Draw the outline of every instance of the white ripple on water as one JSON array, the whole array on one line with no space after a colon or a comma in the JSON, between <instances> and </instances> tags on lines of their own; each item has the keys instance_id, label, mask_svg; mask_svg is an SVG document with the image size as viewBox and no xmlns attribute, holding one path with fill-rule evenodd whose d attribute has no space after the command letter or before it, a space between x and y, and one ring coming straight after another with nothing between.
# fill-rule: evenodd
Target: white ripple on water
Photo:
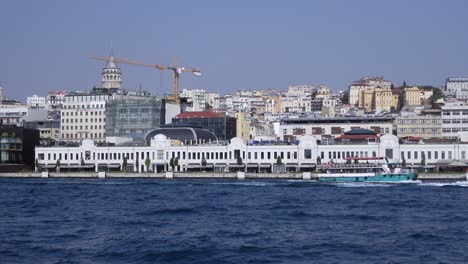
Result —
<instances>
[{"instance_id":1,"label":"white ripple on water","mask_svg":"<svg viewBox=\"0 0 468 264\"><path fill-rule=\"evenodd\" d=\"M434 186L436 187L451 186L468 187L468 181L458 181L454 182L422 182L417 185L426 186Z\"/></svg>"},{"instance_id":2,"label":"white ripple on water","mask_svg":"<svg viewBox=\"0 0 468 264\"><path fill-rule=\"evenodd\" d=\"M274 183L260 182L238 181L240 182L214 182L209 184L216 185L232 185L249 186L261 186L259 187L267 186L271 186L275 185Z\"/></svg>"}]
</instances>

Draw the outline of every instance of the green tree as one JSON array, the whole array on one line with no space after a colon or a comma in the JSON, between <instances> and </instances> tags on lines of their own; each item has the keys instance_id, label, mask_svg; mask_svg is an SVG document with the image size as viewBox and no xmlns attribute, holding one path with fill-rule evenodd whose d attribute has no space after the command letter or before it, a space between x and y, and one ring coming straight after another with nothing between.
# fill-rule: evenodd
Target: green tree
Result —
<instances>
[{"instance_id":1,"label":"green tree","mask_svg":"<svg viewBox=\"0 0 468 264\"><path fill-rule=\"evenodd\" d=\"M240 156L239 154L236 159L237 166L238 165L240 165L238 166L243 165L243 161L241 157Z\"/></svg>"},{"instance_id":2,"label":"green tree","mask_svg":"<svg viewBox=\"0 0 468 264\"><path fill-rule=\"evenodd\" d=\"M201 161L201 165L202 167L206 167L207 166L207 162L204 156L203 156Z\"/></svg>"},{"instance_id":3,"label":"green tree","mask_svg":"<svg viewBox=\"0 0 468 264\"><path fill-rule=\"evenodd\" d=\"M406 160L404 157L402 160L402 167L405 168L406 166Z\"/></svg>"},{"instance_id":4,"label":"green tree","mask_svg":"<svg viewBox=\"0 0 468 264\"><path fill-rule=\"evenodd\" d=\"M342 104L349 104L349 91L344 91L341 95L340 101L341 99Z\"/></svg>"},{"instance_id":5,"label":"green tree","mask_svg":"<svg viewBox=\"0 0 468 264\"><path fill-rule=\"evenodd\" d=\"M317 156L317 162L316 160L317 165L321 165L321 157L319 156Z\"/></svg>"},{"instance_id":6,"label":"green tree","mask_svg":"<svg viewBox=\"0 0 468 264\"><path fill-rule=\"evenodd\" d=\"M151 165L151 161L148 156L145 161L146 171L149 172L149 169Z\"/></svg>"},{"instance_id":7,"label":"green tree","mask_svg":"<svg viewBox=\"0 0 468 264\"><path fill-rule=\"evenodd\" d=\"M422 152L421 159L421 165L422 167L426 166L426 157L424 152Z\"/></svg>"},{"instance_id":8,"label":"green tree","mask_svg":"<svg viewBox=\"0 0 468 264\"><path fill-rule=\"evenodd\" d=\"M282 165L282 160L280 156L278 156L276 162L276 163L278 166Z\"/></svg>"},{"instance_id":9,"label":"green tree","mask_svg":"<svg viewBox=\"0 0 468 264\"><path fill-rule=\"evenodd\" d=\"M121 170L125 172L127 172L128 160L128 159L125 155L123 158L122 166Z\"/></svg>"},{"instance_id":10,"label":"green tree","mask_svg":"<svg viewBox=\"0 0 468 264\"><path fill-rule=\"evenodd\" d=\"M136 172L138 172L140 168L139 167L139 159L137 156L135 163L136 168Z\"/></svg>"},{"instance_id":11,"label":"green tree","mask_svg":"<svg viewBox=\"0 0 468 264\"><path fill-rule=\"evenodd\" d=\"M83 166L85 165L85 162L83 158L81 158L80 165Z\"/></svg>"},{"instance_id":12,"label":"green tree","mask_svg":"<svg viewBox=\"0 0 468 264\"><path fill-rule=\"evenodd\" d=\"M444 98L444 97L443 93L441 89L436 87L432 87L433 95L429 97L429 101L431 104L435 103L438 99L443 98Z\"/></svg>"},{"instance_id":13,"label":"green tree","mask_svg":"<svg viewBox=\"0 0 468 264\"><path fill-rule=\"evenodd\" d=\"M60 167L61 163L59 158L56 162L56 171L59 172L60 172Z\"/></svg>"},{"instance_id":14,"label":"green tree","mask_svg":"<svg viewBox=\"0 0 468 264\"><path fill-rule=\"evenodd\" d=\"M358 164L359 162L357 158L355 159L354 160L354 164Z\"/></svg>"},{"instance_id":15,"label":"green tree","mask_svg":"<svg viewBox=\"0 0 468 264\"><path fill-rule=\"evenodd\" d=\"M406 81L403 81L403 83L402 88L406 88L407 86L407 85Z\"/></svg>"},{"instance_id":16,"label":"green tree","mask_svg":"<svg viewBox=\"0 0 468 264\"><path fill-rule=\"evenodd\" d=\"M174 168L174 158L171 158L169 164L173 172Z\"/></svg>"}]
</instances>

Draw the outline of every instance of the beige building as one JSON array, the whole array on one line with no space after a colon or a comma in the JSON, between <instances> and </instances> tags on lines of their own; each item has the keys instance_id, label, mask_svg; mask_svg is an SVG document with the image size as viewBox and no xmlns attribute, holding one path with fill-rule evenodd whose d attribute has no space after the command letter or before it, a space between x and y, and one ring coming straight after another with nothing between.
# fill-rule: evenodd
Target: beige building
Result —
<instances>
[{"instance_id":1,"label":"beige building","mask_svg":"<svg viewBox=\"0 0 468 264\"><path fill-rule=\"evenodd\" d=\"M372 109L378 112L379 111L385 111L390 112L396 110L398 105L398 100L395 101L395 97L390 88L376 88L375 91L375 103Z\"/></svg>"},{"instance_id":2,"label":"beige building","mask_svg":"<svg viewBox=\"0 0 468 264\"><path fill-rule=\"evenodd\" d=\"M401 138L406 137L419 137L425 139L437 137L442 137L442 123L441 114L440 110L430 109L424 110L422 106L418 108L406 106L404 110L402 110L401 115L396 118L394 123L397 131L397 136Z\"/></svg>"},{"instance_id":3,"label":"beige building","mask_svg":"<svg viewBox=\"0 0 468 264\"><path fill-rule=\"evenodd\" d=\"M249 138L250 120L248 120L245 118L245 114L242 112L237 112L236 115L236 136L241 138L245 140L248 140Z\"/></svg>"},{"instance_id":4,"label":"beige building","mask_svg":"<svg viewBox=\"0 0 468 264\"><path fill-rule=\"evenodd\" d=\"M404 105L408 106L415 105L422 105L428 102L430 97L434 94L432 90L427 90L419 88L415 86L416 87L404 88L403 94L404 102L403 100Z\"/></svg>"}]
</instances>

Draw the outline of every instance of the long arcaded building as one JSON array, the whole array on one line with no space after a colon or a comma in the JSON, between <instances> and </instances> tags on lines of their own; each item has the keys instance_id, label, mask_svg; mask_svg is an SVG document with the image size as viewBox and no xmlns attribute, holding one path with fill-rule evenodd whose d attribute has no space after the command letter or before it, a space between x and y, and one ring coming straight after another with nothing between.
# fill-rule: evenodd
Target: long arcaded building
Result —
<instances>
[{"instance_id":1,"label":"long arcaded building","mask_svg":"<svg viewBox=\"0 0 468 264\"><path fill-rule=\"evenodd\" d=\"M434 143L414 142L410 144L401 144L396 136L388 134L379 137L374 140L360 141L348 141L344 140L333 144L317 144L317 139L313 136L303 136L300 140L287 143L283 142L266 142L248 143L240 138L234 138L226 144L221 144L213 140L204 140L195 138L189 141L174 140L162 134L157 134L151 138L148 146L96 146L92 140L83 140L81 145L77 147L37 147L35 153L39 169L47 168L51 169L55 168L59 159L60 169L64 169L113 170L122 170L122 166L126 164L129 170L141 172L149 171L158 172L170 170L171 161L177 157L178 161L174 169L176 171L205 170L223 172L237 169L242 167L251 172L268 172L272 170L279 157L288 171L310 171L315 167L317 162L345 162L347 157L386 157L392 161L400 161L404 159L408 166L419 166L423 159L428 166L433 166L442 162L447 164L456 160L463 163L467 158L468 144L456 143ZM357 135L349 135L351 139Z\"/></svg>"}]
</instances>

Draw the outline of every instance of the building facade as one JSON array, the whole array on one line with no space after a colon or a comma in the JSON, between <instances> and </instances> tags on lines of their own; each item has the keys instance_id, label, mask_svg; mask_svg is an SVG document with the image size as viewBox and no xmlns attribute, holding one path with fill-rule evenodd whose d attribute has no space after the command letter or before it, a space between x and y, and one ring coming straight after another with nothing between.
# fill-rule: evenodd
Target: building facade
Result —
<instances>
[{"instance_id":1,"label":"building facade","mask_svg":"<svg viewBox=\"0 0 468 264\"><path fill-rule=\"evenodd\" d=\"M442 130L442 137L451 138L458 138L461 133L468 133L468 103L464 101L455 101L453 102L446 102L441 108Z\"/></svg>"},{"instance_id":2,"label":"building facade","mask_svg":"<svg viewBox=\"0 0 468 264\"><path fill-rule=\"evenodd\" d=\"M180 126L197 127L206 129L212 132L216 135L219 140L229 140L236 137L236 117L230 117L225 114L211 111L204 111L200 112L186 112L178 114L175 118L172 119L172 126Z\"/></svg>"},{"instance_id":3,"label":"building facade","mask_svg":"<svg viewBox=\"0 0 468 264\"><path fill-rule=\"evenodd\" d=\"M34 95L33 96L27 97L27 105L32 108L39 108L41 109L46 108L46 98L42 96Z\"/></svg>"},{"instance_id":4,"label":"building facade","mask_svg":"<svg viewBox=\"0 0 468 264\"><path fill-rule=\"evenodd\" d=\"M408 166L419 166L424 155L427 164L432 165L436 164L441 160L467 160L468 144L401 144L396 136L390 134L381 136L378 141L354 144L350 142L346 144L318 144L315 136L305 136L295 143L262 144L252 145L237 137L230 140L228 144L219 144L215 142L193 142L189 144L172 140L161 134L153 137L149 146L130 146L100 147L95 145L93 141L85 139L79 147L45 147L36 148L36 156L39 168L54 168L58 159L63 167L88 167L92 170L107 170L111 168L121 168L124 162L138 172L148 171L144 161L149 160L149 171L158 172L171 170L170 165L171 159L178 157L178 165L173 170L178 171L185 171L196 169L212 170L216 172L223 172L241 168L251 172L269 172L279 156L289 171L309 171L317 165L317 158L320 157L322 163L332 162L344 163L348 157L385 157L390 161L400 161L404 159ZM240 158L241 165L237 164ZM204 159L206 164L201 164Z\"/></svg>"},{"instance_id":5,"label":"building facade","mask_svg":"<svg viewBox=\"0 0 468 264\"><path fill-rule=\"evenodd\" d=\"M105 126L106 136L111 137L131 137L135 139L143 139L148 132L165 124L165 103L163 99L155 97L115 96L107 102L105 117L106 122Z\"/></svg>"},{"instance_id":6,"label":"building facade","mask_svg":"<svg viewBox=\"0 0 468 264\"><path fill-rule=\"evenodd\" d=\"M85 139L91 139L97 142L105 142L106 136L106 132L105 128L106 122L106 103L111 97L111 95L104 93L80 93L69 93L65 98L61 112L61 136L59 140L69 142L79 142Z\"/></svg>"},{"instance_id":7,"label":"building facade","mask_svg":"<svg viewBox=\"0 0 468 264\"><path fill-rule=\"evenodd\" d=\"M468 90L468 77L450 77L446 79L445 86L447 93L451 95L459 95L456 97L462 97L462 95L466 95L466 94Z\"/></svg>"},{"instance_id":8,"label":"building facade","mask_svg":"<svg viewBox=\"0 0 468 264\"><path fill-rule=\"evenodd\" d=\"M389 117L345 117L325 118L322 117L318 118L294 118L282 119L279 128L279 137L281 140L288 141L299 139L304 136L312 135L321 140L325 138L335 137L341 135L345 132L354 129L362 128L371 130L378 134L387 134L392 133L393 127L393 118Z\"/></svg>"}]
</instances>

